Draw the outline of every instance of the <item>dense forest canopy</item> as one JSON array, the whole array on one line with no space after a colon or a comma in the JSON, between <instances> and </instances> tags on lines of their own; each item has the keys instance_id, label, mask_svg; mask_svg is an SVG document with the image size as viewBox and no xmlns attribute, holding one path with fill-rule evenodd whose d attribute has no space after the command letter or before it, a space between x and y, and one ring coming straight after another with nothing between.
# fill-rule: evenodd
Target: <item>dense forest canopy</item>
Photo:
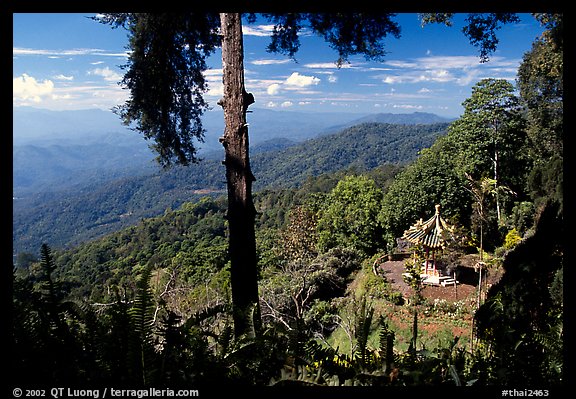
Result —
<instances>
[{"instance_id":1,"label":"dense forest canopy","mask_svg":"<svg viewBox=\"0 0 576 399\"><path fill-rule=\"evenodd\" d=\"M405 386L410 385L532 385L549 389L565 382L563 371L563 145L563 16L558 14L535 14L547 29L523 58L516 85L497 79L480 79L465 102L463 115L444 130L419 126L420 138L433 138L426 149L408 140L387 155L420 148L417 159L401 164L371 156L362 158L367 148L384 149L372 129L383 129L402 136L407 127L363 125L348 130L367 144L348 147L350 160L339 169L304 172L295 186L280 172L273 171L274 179L286 180L287 185L259 190L253 197L259 310L251 309L242 335L234 331L228 198L216 196L185 203L163 214L68 250L53 251L45 243L39 250L40 257L22 257L13 275L13 382L22 383L33 374L39 383L118 383L142 386L195 384L304 386L335 385ZM478 283L478 301L471 304L427 303L417 282L411 285L414 295L403 294L373 268L385 255L398 251L397 238L417 220L428 215L440 203L443 216L456 227L461 240L444 255L457 261L470 256L480 260L480 282L483 271L502 275L486 290ZM439 323L447 321L466 326L465 333L422 344L426 322ZM275 16L277 24L272 41L292 55L298 43L288 26L301 20ZM296 165L311 169L291 148L279 151L292 172ZM488 18L471 18L468 33L476 41ZM379 56L381 48L364 45L357 48L339 47L342 55L372 49ZM425 21L449 23L451 14L427 14ZM344 154L325 144L328 165ZM330 42L329 17L315 22ZM408 275L422 259L416 249L406 267ZM490 51L497 42L488 33L483 49ZM492 16L495 23L513 22L513 16ZM404 328L397 322L401 314L409 320ZM185 156L189 148L164 156ZM340 33L345 34L350 25L342 24Z\"/></svg>"}]
</instances>

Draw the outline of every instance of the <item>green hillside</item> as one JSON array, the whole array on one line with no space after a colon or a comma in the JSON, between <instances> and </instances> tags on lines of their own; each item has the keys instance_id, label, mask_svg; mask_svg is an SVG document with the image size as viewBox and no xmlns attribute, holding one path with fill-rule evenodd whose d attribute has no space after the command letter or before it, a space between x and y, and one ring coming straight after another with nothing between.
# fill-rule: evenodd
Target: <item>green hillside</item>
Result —
<instances>
[{"instance_id":1,"label":"green hillside","mask_svg":"<svg viewBox=\"0 0 576 399\"><path fill-rule=\"evenodd\" d=\"M310 140L300 145L294 146L275 152L253 157L251 161L257 180L255 184L256 189L273 186L297 186L309 176L317 176L321 174L348 168L354 168L358 170L369 170L386 163L395 164L405 164L415 159L419 151L430 146L441 135L445 133L449 124L445 123L418 125L406 125L371 123L364 123L346 129L338 133Z\"/></svg>"},{"instance_id":2,"label":"green hillside","mask_svg":"<svg viewBox=\"0 0 576 399\"><path fill-rule=\"evenodd\" d=\"M174 209L187 201L192 201L206 194L220 195L225 192L224 168L219 160L213 156L188 167L177 167L151 175L120 179L102 184L90 185L60 193L40 194L14 201L13 230L13 243L15 251L35 252L42 242L48 242L56 248L79 243L133 224L141 219L161 214L168 208ZM339 133L310 140L284 149L262 152L256 151L251 160L256 178L255 191L273 187L295 187L303 183L308 177L350 168L358 170L369 170L383 164L404 164L414 160L420 150L431 146L437 137L445 133L448 124L412 125L399 125L368 123L346 129Z\"/></svg>"}]
</instances>

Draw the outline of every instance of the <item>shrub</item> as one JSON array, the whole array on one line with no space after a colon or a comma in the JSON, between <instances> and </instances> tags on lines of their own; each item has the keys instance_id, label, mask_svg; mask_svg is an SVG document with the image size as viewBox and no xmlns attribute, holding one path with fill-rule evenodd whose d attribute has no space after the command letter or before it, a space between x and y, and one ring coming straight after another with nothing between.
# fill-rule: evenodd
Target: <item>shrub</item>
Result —
<instances>
[{"instance_id":1,"label":"shrub","mask_svg":"<svg viewBox=\"0 0 576 399\"><path fill-rule=\"evenodd\" d=\"M516 229L517 228L512 228L507 234L505 238L504 244L504 248L508 250L511 249L517 245L522 239L522 238Z\"/></svg>"}]
</instances>

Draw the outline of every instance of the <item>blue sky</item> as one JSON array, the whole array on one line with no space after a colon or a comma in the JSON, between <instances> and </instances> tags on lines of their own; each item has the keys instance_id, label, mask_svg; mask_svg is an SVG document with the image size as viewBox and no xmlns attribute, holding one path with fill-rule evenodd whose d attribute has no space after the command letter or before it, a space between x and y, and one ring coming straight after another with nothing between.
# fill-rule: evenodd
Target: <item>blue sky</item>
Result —
<instances>
[{"instance_id":1,"label":"blue sky","mask_svg":"<svg viewBox=\"0 0 576 399\"><path fill-rule=\"evenodd\" d=\"M448 117L458 117L462 111L462 102L470 96L472 86L481 79L490 77L514 81L522 57L543 30L530 14L520 14L521 23L503 26L498 35L501 42L488 63L479 63L478 49L471 45L461 31L465 15L456 15L454 26L428 25L422 28L417 14L398 14L395 19L401 27L401 38L385 38L386 58L382 62L367 61L361 56L354 56L339 70L334 63L339 56L322 39L305 32L301 36L301 46L295 62L287 57L266 52L271 26L259 19L255 24L244 24L245 66L246 89L254 94L256 102L252 107L313 112L355 112L361 114L384 112L398 113L429 112ZM88 19L92 14L26 14L13 15L13 105L62 110L97 108L108 109L125 102L128 92L118 85L123 73L119 66L126 63L127 32ZM209 59L210 69L205 73L211 90L205 95L211 106L217 108L216 102L222 95L220 51Z\"/></svg>"}]
</instances>

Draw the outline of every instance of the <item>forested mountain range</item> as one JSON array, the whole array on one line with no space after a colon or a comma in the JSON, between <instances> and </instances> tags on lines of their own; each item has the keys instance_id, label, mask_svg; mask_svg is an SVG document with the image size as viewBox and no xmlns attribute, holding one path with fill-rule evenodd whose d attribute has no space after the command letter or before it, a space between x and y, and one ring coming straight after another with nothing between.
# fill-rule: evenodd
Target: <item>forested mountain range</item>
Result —
<instances>
[{"instance_id":1,"label":"forested mountain range","mask_svg":"<svg viewBox=\"0 0 576 399\"><path fill-rule=\"evenodd\" d=\"M407 114L383 113L370 114L345 124L339 125L328 129L329 132L335 132L342 129L364 123L384 123L404 125L409 124L421 124L444 123L449 123L455 119L440 116L431 113L421 112L414 112Z\"/></svg>"},{"instance_id":2,"label":"forested mountain range","mask_svg":"<svg viewBox=\"0 0 576 399\"><path fill-rule=\"evenodd\" d=\"M86 182L104 182L126 176L137 176L154 172L157 168L153 161L153 156L145 141L141 139L137 141L127 132L97 136L89 136L84 139L84 143L66 142L59 142L46 145L26 144L13 147L13 196L17 198L25 197L37 193L67 189Z\"/></svg>"},{"instance_id":3,"label":"forested mountain range","mask_svg":"<svg viewBox=\"0 0 576 399\"><path fill-rule=\"evenodd\" d=\"M13 197L20 198L36 193L69 189L88 182L92 184L97 181L102 183L116 178L141 176L152 173L159 168L153 161L155 155L148 147L149 143L139 134L122 125L119 117L111 112L97 109L72 111L53 111L24 107L13 110ZM426 113L398 114L376 114L368 115L349 113L311 113L262 109L255 108L248 116L250 127L250 141L253 153L278 149L322 135L336 133L344 128L365 122L411 124L445 122L449 119ZM222 109L215 109L204 114L203 125L206 131L203 143L197 143L201 157L211 159L222 157L222 147L218 140L224 130Z\"/></svg>"},{"instance_id":4,"label":"forested mountain range","mask_svg":"<svg viewBox=\"0 0 576 399\"><path fill-rule=\"evenodd\" d=\"M419 112L399 114L389 113L380 113L370 114L338 112L312 112L281 111L259 108L254 108L247 116L250 126L251 144L258 144L274 138L286 138L296 141L300 141L315 137L324 132L333 133L346 127L366 122L402 124L424 124L444 122L450 122L454 120L429 113ZM101 137L111 133L129 133L137 141L143 141L141 136L122 125L119 117L112 112L99 109L92 109L69 111L54 111L30 107L15 107L13 111L13 142L15 146L29 144L44 146L48 144L62 143L64 139L75 144L85 143L86 137ZM217 140L224 128L222 109L216 108L203 114L203 125L206 131L206 143L200 148L205 152L221 148Z\"/></svg>"},{"instance_id":5,"label":"forested mountain range","mask_svg":"<svg viewBox=\"0 0 576 399\"><path fill-rule=\"evenodd\" d=\"M255 156L251 162L256 176L255 188L260 189L271 186L295 186L305 180L307 176L315 176L325 173L353 167L359 170L369 170L386 163L396 164L409 162L416 158L419 151L432 145L437 137L446 132L448 124L444 123L421 125L408 125L373 123L364 123L345 129L338 133L313 139L299 145L268 153L262 156Z\"/></svg>"},{"instance_id":6,"label":"forested mountain range","mask_svg":"<svg viewBox=\"0 0 576 399\"><path fill-rule=\"evenodd\" d=\"M23 251L35 253L43 241L56 248L81 242L135 223L142 218L155 216L162 213L168 208L174 209L186 202L207 194L220 195L225 193L224 168L221 163L224 154L212 153L199 163L186 167L179 167L139 176L122 178L102 183L97 180L93 183L65 191L32 195L26 198L14 200L13 229L13 243L15 252ZM275 187L297 187L309 177L345 169L369 170L383 164L404 164L413 160L421 149L429 147L448 127L447 123L423 125L399 125L375 123L367 123L348 128L336 134L326 135L297 144L285 139L263 143L261 151L256 145L251 161L256 179L254 191Z\"/></svg>"}]
</instances>

